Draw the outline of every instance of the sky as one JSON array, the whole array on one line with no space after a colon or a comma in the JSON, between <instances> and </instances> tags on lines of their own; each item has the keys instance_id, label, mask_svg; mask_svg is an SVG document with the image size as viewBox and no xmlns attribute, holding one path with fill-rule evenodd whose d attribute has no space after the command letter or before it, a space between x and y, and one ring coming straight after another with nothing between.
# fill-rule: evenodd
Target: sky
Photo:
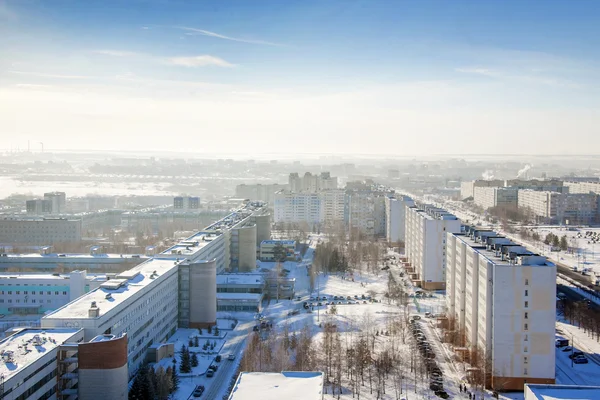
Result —
<instances>
[{"instance_id":1,"label":"sky","mask_svg":"<svg viewBox=\"0 0 600 400\"><path fill-rule=\"evenodd\" d=\"M55 150L186 151L248 155L263 153L420 155L491 154L600 154L600 2L589 0L569 1L351 0L201 1L163 0L0 0L0 150L18 149Z\"/></svg>"}]
</instances>

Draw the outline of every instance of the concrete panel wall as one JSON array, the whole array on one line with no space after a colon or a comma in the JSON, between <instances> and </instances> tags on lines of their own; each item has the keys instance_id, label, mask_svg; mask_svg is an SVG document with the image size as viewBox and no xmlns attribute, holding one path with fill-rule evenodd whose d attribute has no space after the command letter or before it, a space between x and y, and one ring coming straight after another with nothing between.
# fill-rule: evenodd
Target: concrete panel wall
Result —
<instances>
[{"instance_id":1,"label":"concrete panel wall","mask_svg":"<svg viewBox=\"0 0 600 400\"><path fill-rule=\"evenodd\" d=\"M238 229L239 250L238 265L239 272L251 272L256 269L257 231L257 226L255 225L241 228Z\"/></svg>"},{"instance_id":2,"label":"concrete panel wall","mask_svg":"<svg viewBox=\"0 0 600 400\"><path fill-rule=\"evenodd\" d=\"M189 295L190 307L190 328L194 328L205 327L216 323L217 298L216 283L216 263L214 259L211 261L203 261L194 263L190 265L190 291Z\"/></svg>"},{"instance_id":3,"label":"concrete panel wall","mask_svg":"<svg viewBox=\"0 0 600 400\"><path fill-rule=\"evenodd\" d=\"M271 218L270 214L255 216L256 230L256 244L259 245L262 241L271 239Z\"/></svg>"}]
</instances>

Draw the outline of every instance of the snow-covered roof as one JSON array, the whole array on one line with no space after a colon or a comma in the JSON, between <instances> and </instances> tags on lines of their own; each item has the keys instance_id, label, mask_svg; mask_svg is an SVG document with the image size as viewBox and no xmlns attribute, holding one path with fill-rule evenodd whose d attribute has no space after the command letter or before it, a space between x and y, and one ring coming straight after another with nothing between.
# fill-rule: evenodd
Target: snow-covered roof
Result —
<instances>
[{"instance_id":1,"label":"snow-covered roof","mask_svg":"<svg viewBox=\"0 0 600 400\"><path fill-rule=\"evenodd\" d=\"M216 278L217 285L264 285L264 278L262 274L218 274Z\"/></svg>"},{"instance_id":2,"label":"snow-covered roof","mask_svg":"<svg viewBox=\"0 0 600 400\"><path fill-rule=\"evenodd\" d=\"M559 385L526 384L525 396L525 400L585 400L600 399L600 386Z\"/></svg>"},{"instance_id":3,"label":"snow-covered roof","mask_svg":"<svg viewBox=\"0 0 600 400\"><path fill-rule=\"evenodd\" d=\"M7 381L14 375L20 372L38 359L47 354L74 336L81 329L24 329L8 337L0 342L0 354L2 354L0 361L0 375Z\"/></svg>"},{"instance_id":4,"label":"snow-covered roof","mask_svg":"<svg viewBox=\"0 0 600 400\"><path fill-rule=\"evenodd\" d=\"M320 372L291 372L285 371L280 373L246 372L240 374L231 394L229 400L253 400L259 398L262 400L320 400L324 397L322 393L323 387L323 374Z\"/></svg>"}]
</instances>

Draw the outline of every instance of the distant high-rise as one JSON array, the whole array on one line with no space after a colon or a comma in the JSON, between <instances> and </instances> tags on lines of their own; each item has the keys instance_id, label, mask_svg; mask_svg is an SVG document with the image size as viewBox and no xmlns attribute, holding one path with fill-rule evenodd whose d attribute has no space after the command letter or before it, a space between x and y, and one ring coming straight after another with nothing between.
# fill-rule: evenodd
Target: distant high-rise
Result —
<instances>
[{"instance_id":1,"label":"distant high-rise","mask_svg":"<svg viewBox=\"0 0 600 400\"><path fill-rule=\"evenodd\" d=\"M52 211L50 212L53 214L61 214L66 212L66 192L50 192L48 193L44 193L44 199L50 201L52 205L51 206Z\"/></svg>"}]
</instances>

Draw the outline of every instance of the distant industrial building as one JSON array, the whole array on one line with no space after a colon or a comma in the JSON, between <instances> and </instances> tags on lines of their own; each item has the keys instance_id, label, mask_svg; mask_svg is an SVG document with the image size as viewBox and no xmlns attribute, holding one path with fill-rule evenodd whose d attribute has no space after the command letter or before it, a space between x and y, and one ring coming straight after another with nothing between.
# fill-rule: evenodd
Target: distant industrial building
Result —
<instances>
[{"instance_id":1,"label":"distant industrial building","mask_svg":"<svg viewBox=\"0 0 600 400\"><path fill-rule=\"evenodd\" d=\"M446 299L449 334L453 335L457 348L468 350L463 356L473 364L473 371L488 377L486 385L497 390L522 390L525 383L555 383L555 369L556 267L544 257L535 254L492 231L468 226L464 233L447 232L447 246Z\"/></svg>"},{"instance_id":2,"label":"distant industrial building","mask_svg":"<svg viewBox=\"0 0 600 400\"><path fill-rule=\"evenodd\" d=\"M446 236L447 232L456 233L461 232L461 223L459 219L445 210L428 205L424 205L422 209L414 206L406 208L406 235L405 252L409 263L406 268L415 284L425 289L444 289L446 285Z\"/></svg>"}]
</instances>

